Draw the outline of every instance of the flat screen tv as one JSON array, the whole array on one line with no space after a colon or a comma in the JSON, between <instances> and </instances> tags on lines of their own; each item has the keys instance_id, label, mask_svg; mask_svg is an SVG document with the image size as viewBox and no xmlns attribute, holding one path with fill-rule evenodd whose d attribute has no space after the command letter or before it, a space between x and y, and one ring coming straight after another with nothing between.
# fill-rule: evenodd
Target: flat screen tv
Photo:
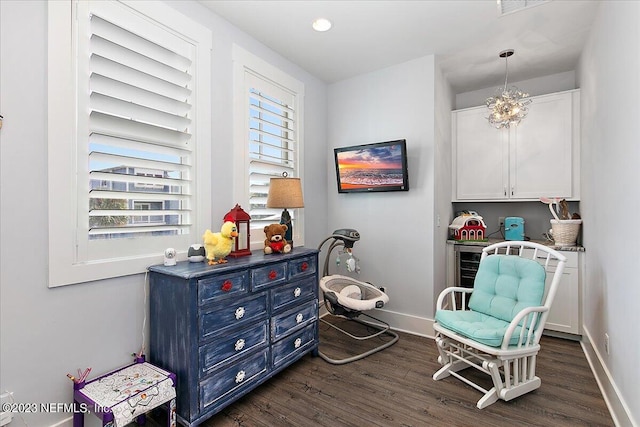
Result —
<instances>
[{"instance_id":1,"label":"flat screen tv","mask_svg":"<svg viewBox=\"0 0 640 427\"><path fill-rule=\"evenodd\" d=\"M406 145L406 139L338 148L334 148L338 193L366 192L409 191Z\"/></svg>"}]
</instances>

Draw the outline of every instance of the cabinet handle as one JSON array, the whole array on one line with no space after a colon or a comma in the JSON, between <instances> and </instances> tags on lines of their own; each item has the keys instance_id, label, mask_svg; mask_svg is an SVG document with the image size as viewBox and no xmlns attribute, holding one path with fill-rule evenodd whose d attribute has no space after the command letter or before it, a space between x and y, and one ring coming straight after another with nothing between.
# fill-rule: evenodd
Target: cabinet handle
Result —
<instances>
[{"instance_id":1,"label":"cabinet handle","mask_svg":"<svg viewBox=\"0 0 640 427\"><path fill-rule=\"evenodd\" d=\"M301 294L301 288L299 287L297 287L295 288L293 293L296 298L300 296Z\"/></svg>"},{"instance_id":2,"label":"cabinet handle","mask_svg":"<svg viewBox=\"0 0 640 427\"><path fill-rule=\"evenodd\" d=\"M277 272L275 270L271 270L268 275L269 279L272 280L276 279L277 277Z\"/></svg>"},{"instance_id":3,"label":"cabinet handle","mask_svg":"<svg viewBox=\"0 0 640 427\"><path fill-rule=\"evenodd\" d=\"M296 348L296 349L300 347L302 343L302 342L301 338L297 338L294 342L294 348Z\"/></svg>"},{"instance_id":4,"label":"cabinet handle","mask_svg":"<svg viewBox=\"0 0 640 427\"><path fill-rule=\"evenodd\" d=\"M511 196L515 195L514 194L514 188L512 185L511 190Z\"/></svg>"},{"instance_id":5,"label":"cabinet handle","mask_svg":"<svg viewBox=\"0 0 640 427\"><path fill-rule=\"evenodd\" d=\"M296 317L296 323L298 323L298 324L302 322L304 318L302 313L298 313Z\"/></svg>"},{"instance_id":6,"label":"cabinet handle","mask_svg":"<svg viewBox=\"0 0 640 427\"><path fill-rule=\"evenodd\" d=\"M221 288L222 291L227 292L231 290L233 286L232 282L229 280L225 280L222 285Z\"/></svg>"},{"instance_id":7,"label":"cabinet handle","mask_svg":"<svg viewBox=\"0 0 640 427\"><path fill-rule=\"evenodd\" d=\"M301 265L301 269L303 272L307 270L309 266L307 262L303 262Z\"/></svg>"},{"instance_id":8,"label":"cabinet handle","mask_svg":"<svg viewBox=\"0 0 640 427\"><path fill-rule=\"evenodd\" d=\"M245 310L244 307L238 307L235 311L235 317L237 320L241 319L244 315L245 314Z\"/></svg>"},{"instance_id":9,"label":"cabinet handle","mask_svg":"<svg viewBox=\"0 0 640 427\"><path fill-rule=\"evenodd\" d=\"M243 369L236 374L235 381L237 383L241 383L245 378L246 373L245 372Z\"/></svg>"},{"instance_id":10,"label":"cabinet handle","mask_svg":"<svg viewBox=\"0 0 640 427\"><path fill-rule=\"evenodd\" d=\"M245 340L243 339L238 339L235 344L234 349L235 347L235 351L239 351L243 349L245 345Z\"/></svg>"},{"instance_id":11,"label":"cabinet handle","mask_svg":"<svg viewBox=\"0 0 640 427\"><path fill-rule=\"evenodd\" d=\"M507 190L505 185L503 188L503 193L506 198L507 195Z\"/></svg>"}]
</instances>

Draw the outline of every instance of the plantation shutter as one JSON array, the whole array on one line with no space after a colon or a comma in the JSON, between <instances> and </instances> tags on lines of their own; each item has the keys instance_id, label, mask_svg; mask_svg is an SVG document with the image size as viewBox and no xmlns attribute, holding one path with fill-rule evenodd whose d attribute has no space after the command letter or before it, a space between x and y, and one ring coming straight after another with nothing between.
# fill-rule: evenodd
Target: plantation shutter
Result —
<instances>
[{"instance_id":1,"label":"plantation shutter","mask_svg":"<svg viewBox=\"0 0 640 427\"><path fill-rule=\"evenodd\" d=\"M83 143L81 134L79 144L88 143L88 224L89 239L188 234L191 223L190 217L193 182L192 100L194 80L192 68L193 46L156 25L136 29L137 35L94 12L89 18L90 41L88 47L89 58L88 65L89 98L86 104L89 116L86 138Z\"/></svg>"},{"instance_id":2,"label":"plantation shutter","mask_svg":"<svg viewBox=\"0 0 640 427\"><path fill-rule=\"evenodd\" d=\"M266 207L270 177L280 177L286 172L289 177L298 177L298 148L296 98L295 94L271 82L248 72L246 77L249 112L248 148L249 158L249 202L252 228L262 229L267 224L279 222L282 209L270 209ZM292 221L295 221L297 209L291 209Z\"/></svg>"}]
</instances>

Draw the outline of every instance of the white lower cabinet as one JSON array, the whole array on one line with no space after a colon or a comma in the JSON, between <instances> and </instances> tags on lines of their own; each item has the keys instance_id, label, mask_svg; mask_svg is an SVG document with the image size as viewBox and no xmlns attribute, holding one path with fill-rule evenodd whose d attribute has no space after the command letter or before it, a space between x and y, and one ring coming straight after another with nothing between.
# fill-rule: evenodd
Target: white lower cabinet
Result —
<instances>
[{"instance_id":1,"label":"white lower cabinet","mask_svg":"<svg viewBox=\"0 0 640 427\"><path fill-rule=\"evenodd\" d=\"M562 251L562 254L567 257L567 262L564 269L562 278L555 297L545 326L545 330L565 333L579 335L581 334L581 278L582 252ZM551 266L547 274L546 288L545 292L547 291L556 268ZM544 258L539 262L544 265Z\"/></svg>"}]
</instances>

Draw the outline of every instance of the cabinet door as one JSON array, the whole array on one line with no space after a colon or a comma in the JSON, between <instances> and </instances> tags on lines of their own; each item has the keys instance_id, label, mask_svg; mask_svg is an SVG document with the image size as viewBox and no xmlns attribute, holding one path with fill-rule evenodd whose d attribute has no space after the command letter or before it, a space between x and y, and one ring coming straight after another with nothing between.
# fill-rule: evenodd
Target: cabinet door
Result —
<instances>
[{"instance_id":1,"label":"cabinet door","mask_svg":"<svg viewBox=\"0 0 640 427\"><path fill-rule=\"evenodd\" d=\"M573 136L572 127L572 92L561 93L536 97L530 106L528 116L516 127L510 130L510 165L509 196L513 199L537 199L541 197L553 197L572 198L572 169L573 165L572 152Z\"/></svg>"},{"instance_id":2,"label":"cabinet door","mask_svg":"<svg viewBox=\"0 0 640 427\"><path fill-rule=\"evenodd\" d=\"M506 198L508 179L508 133L504 130L499 130L490 126L486 118L488 114L486 107L478 107L454 112L452 117L453 133L453 157L454 191L453 200L498 200Z\"/></svg>"},{"instance_id":3,"label":"cabinet door","mask_svg":"<svg viewBox=\"0 0 640 427\"><path fill-rule=\"evenodd\" d=\"M570 268L566 267L563 272L562 278L547 319L545 329L550 330L574 334L580 334L579 316L579 277L577 268ZM549 273L546 284L548 288L552 277Z\"/></svg>"},{"instance_id":4,"label":"cabinet door","mask_svg":"<svg viewBox=\"0 0 640 427\"><path fill-rule=\"evenodd\" d=\"M573 252L563 251L562 254L566 256L567 260L560 283L557 289L545 326L546 330L556 331L573 334L580 334L580 285L579 262L579 256L577 252ZM546 274L545 289L545 299L555 271L556 262L551 262ZM524 256L530 258L533 254L532 250L527 249ZM537 261L544 266L545 258L538 258Z\"/></svg>"}]
</instances>

